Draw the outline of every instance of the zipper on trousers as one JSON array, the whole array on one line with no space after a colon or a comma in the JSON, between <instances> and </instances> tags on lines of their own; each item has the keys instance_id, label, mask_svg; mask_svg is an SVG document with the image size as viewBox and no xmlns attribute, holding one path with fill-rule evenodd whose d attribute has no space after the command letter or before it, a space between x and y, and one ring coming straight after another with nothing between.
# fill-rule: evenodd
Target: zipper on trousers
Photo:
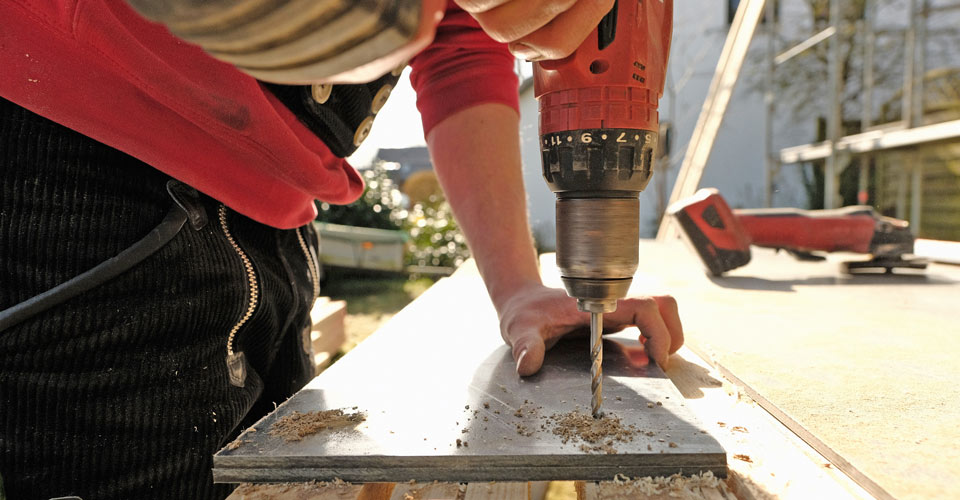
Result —
<instances>
[{"instance_id":1,"label":"zipper on trousers","mask_svg":"<svg viewBox=\"0 0 960 500\"><path fill-rule=\"evenodd\" d=\"M319 284L319 268L317 260L314 257L306 243L304 238L300 232L300 228L295 228L296 233L300 247L304 254L311 278L313 289L313 296L308 308L308 315L312 308L313 304L319 296L320 289Z\"/></svg>"},{"instance_id":2,"label":"zipper on trousers","mask_svg":"<svg viewBox=\"0 0 960 500\"><path fill-rule=\"evenodd\" d=\"M226 218L227 213L225 205L221 204L218 210L218 215L221 228L226 238L240 259L247 277L248 288L247 307L243 315L230 330L227 341L227 353L226 360L231 384L238 387L243 387L246 376L246 365L243 351L237 352L233 349L237 332L252 316L258 303L259 295L259 287L257 277L250 259L233 237L229 229Z\"/></svg>"},{"instance_id":3,"label":"zipper on trousers","mask_svg":"<svg viewBox=\"0 0 960 500\"><path fill-rule=\"evenodd\" d=\"M301 232L301 228L296 228L295 230L300 247L304 255L312 284L312 297L306 305L306 314L307 322L305 327L301 334L301 348L310 360L311 376L316 375L316 368L314 364L315 354L313 351L313 317L312 312L320 291L320 282L319 257L312 253Z\"/></svg>"}]
</instances>

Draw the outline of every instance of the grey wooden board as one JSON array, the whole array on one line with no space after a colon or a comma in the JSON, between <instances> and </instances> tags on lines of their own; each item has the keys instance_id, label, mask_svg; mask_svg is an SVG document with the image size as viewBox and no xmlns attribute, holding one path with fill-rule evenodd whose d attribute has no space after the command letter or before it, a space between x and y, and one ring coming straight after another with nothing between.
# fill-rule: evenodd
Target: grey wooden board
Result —
<instances>
[{"instance_id":1,"label":"grey wooden board","mask_svg":"<svg viewBox=\"0 0 960 500\"><path fill-rule=\"evenodd\" d=\"M637 476L710 471L722 476L726 473L726 455L717 441L704 432L673 385L656 365L642 365L636 329L608 337L604 346L604 410L654 436L639 435L631 442L615 444L617 454L587 453L575 442L562 443L560 437L541 427L546 416L578 409L589 413L590 387L588 339L580 336L564 340L548 352L542 371L533 377L518 378L509 349L500 338L497 318L478 276L454 276L435 285L381 329L269 415L239 436L242 444L234 450L224 449L214 457L214 479L219 482L267 482L341 479L354 482L379 481L503 481L612 479L616 473ZM268 433L275 420L295 412L356 407L367 415L366 421L353 428L324 431L290 443ZM518 423L533 433L528 436L517 433ZM523 405L524 417L513 415ZM457 438L469 444L457 448Z\"/></svg>"}]
</instances>

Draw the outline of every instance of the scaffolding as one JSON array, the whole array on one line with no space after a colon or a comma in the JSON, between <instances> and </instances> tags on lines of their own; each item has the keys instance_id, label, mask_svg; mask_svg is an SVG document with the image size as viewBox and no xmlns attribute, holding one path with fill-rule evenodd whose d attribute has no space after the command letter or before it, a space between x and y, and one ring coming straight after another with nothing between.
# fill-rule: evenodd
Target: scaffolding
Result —
<instances>
[{"instance_id":1,"label":"scaffolding","mask_svg":"<svg viewBox=\"0 0 960 500\"><path fill-rule=\"evenodd\" d=\"M906 188L910 187L909 219L915 232L919 230L923 188L923 166L916 156L917 146L934 142L960 138L960 119L931 124L925 123L923 99L928 21L932 14L960 8L960 4L932 6L930 0L909 0L908 24L903 31L904 49L900 120L892 123L874 124L876 23L878 0L865 0L863 17L854 22L842 15L841 8L849 2L829 0L828 26L805 40L779 53L776 40L779 31L775 1L748 0L740 2L712 82L671 196L670 203L691 195L696 191L731 93L739 75L748 45L753 38L762 14L768 33L765 56L765 204L772 206L776 179L784 166L819 160L824 160L824 209L840 206L839 176L852 162L852 156L861 155L858 189L858 201L865 204L870 165L869 157L876 152L896 149L913 152L914 158L903 170L896 201L897 217L906 218ZM828 110L826 120L826 140L774 150L774 118L776 114L775 76L778 66L822 43L828 43ZM852 135L843 135L843 84L841 46L849 35L858 46L863 59L860 132ZM659 240L675 236L676 230L670 218L665 218L658 234Z\"/></svg>"}]
</instances>

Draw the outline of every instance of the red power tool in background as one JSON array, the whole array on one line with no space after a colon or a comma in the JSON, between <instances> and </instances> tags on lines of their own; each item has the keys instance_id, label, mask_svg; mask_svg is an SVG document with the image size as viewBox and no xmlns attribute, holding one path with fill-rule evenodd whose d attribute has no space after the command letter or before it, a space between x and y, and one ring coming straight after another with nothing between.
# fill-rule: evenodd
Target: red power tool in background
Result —
<instances>
[{"instance_id":1,"label":"red power tool in background","mask_svg":"<svg viewBox=\"0 0 960 500\"><path fill-rule=\"evenodd\" d=\"M652 174L659 124L657 107L662 94L672 30L672 0L619 0L572 55L560 60L539 62L534 65L534 86L540 112L540 143L544 179L556 194L557 262L568 295L577 299L579 310L591 313L591 338L593 414L599 416L601 399L602 314L616 310L617 300L625 296L638 266L639 242L639 194L646 186Z\"/></svg>"},{"instance_id":2,"label":"red power tool in background","mask_svg":"<svg viewBox=\"0 0 960 500\"><path fill-rule=\"evenodd\" d=\"M785 250L801 260L824 260L823 256L813 252L851 252L871 255L872 259L845 262L844 266L849 273L884 271L889 273L896 268L925 269L925 260L903 257L914 252L914 237L905 221L878 215L871 206L854 206L829 210L805 210L789 208L731 210L717 189L700 189L693 197L676 202L668 207L667 213L676 218L682 229L682 233L700 257L708 271L715 276L750 263L750 245Z\"/></svg>"}]
</instances>

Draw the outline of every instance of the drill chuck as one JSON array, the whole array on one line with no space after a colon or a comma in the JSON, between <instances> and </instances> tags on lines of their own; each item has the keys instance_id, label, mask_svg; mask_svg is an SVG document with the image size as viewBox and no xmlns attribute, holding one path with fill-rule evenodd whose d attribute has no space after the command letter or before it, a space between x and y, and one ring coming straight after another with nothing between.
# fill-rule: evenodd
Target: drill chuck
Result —
<instances>
[{"instance_id":1,"label":"drill chuck","mask_svg":"<svg viewBox=\"0 0 960 500\"><path fill-rule=\"evenodd\" d=\"M633 196L617 197L570 197L560 194L556 204L557 228L557 261L565 287L569 295L578 299L578 307L585 312L612 312L616 307L617 299L625 297L638 266L639 220L639 201L635 192Z\"/></svg>"}]
</instances>

